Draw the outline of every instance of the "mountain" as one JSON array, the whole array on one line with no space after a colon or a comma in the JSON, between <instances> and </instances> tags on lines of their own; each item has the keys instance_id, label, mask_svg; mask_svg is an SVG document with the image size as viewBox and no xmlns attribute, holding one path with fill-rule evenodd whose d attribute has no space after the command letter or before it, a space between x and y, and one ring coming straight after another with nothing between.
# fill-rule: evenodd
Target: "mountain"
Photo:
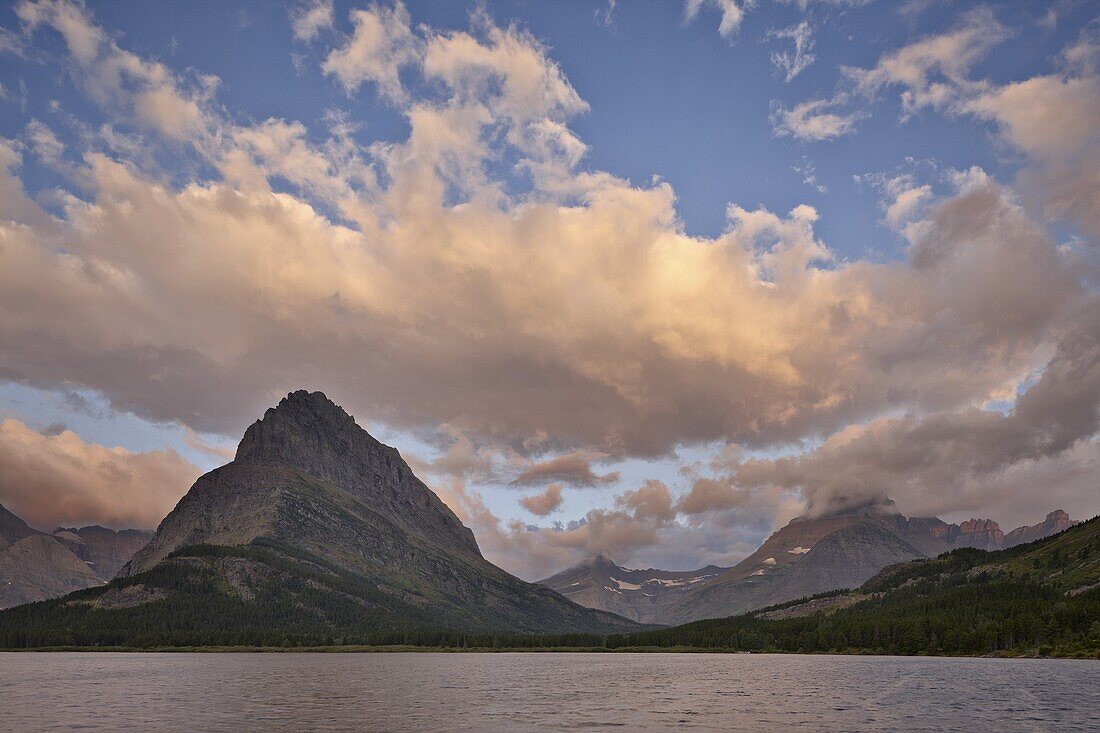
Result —
<instances>
[{"instance_id":1,"label":"mountain","mask_svg":"<svg viewBox=\"0 0 1100 733\"><path fill-rule=\"evenodd\" d=\"M892 512L892 506L857 507L846 512L818 518L797 518L770 536L757 551L718 577L686 593L665 619L666 624L684 623L699 619L727 616L826 591L859 585L889 564L925 557L925 553L904 537L904 518Z\"/></svg>"},{"instance_id":2,"label":"mountain","mask_svg":"<svg viewBox=\"0 0 1100 733\"><path fill-rule=\"evenodd\" d=\"M0 626L11 638L43 644L98 643L154 645L213 644L290 644L388 637L448 630L499 633L603 632L635 628L634 622L575 604L547 588L521 581L483 559L472 532L413 473L396 449L381 444L321 392L293 392L246 430L232 462L201 476L159 527L154 536L109 585L0 615Z\"/></svg>"},{"instance_id":3,"label":"mountain","mask_svg":"<svg viewBox=\"0 0 1100 733\"><path fill-rule=\"evenodd\" d=\"M933 559L905 562L882 570L857 589L805 599L729 618L704 620L678 627L608 638L605 643L612 648L627 646L688 647L743 651L828 652L894 654L982 655L995 654L1100 657L1100 521L1098 517L1037 541L994 552L971 548L957 549Z\"/></svg>"},{"instance_id":4,"label":"mountain","mask_svg":"<svg viewBox=\"0 0 1100 733\"><path fill-rule=\"evenodd\" d=\"M134 554L146 545L153 536L154 532L134 529L112 530L96 525L79 528L57 528L52 536L62 542L79 558L90 565L102 580L110 580L130 561Z\"/></svg>"},{"instance_id":5,"label":"mountain","mask_svg":"<svg viewBox=\"0 0 1100 733\"><path fill-rule=\"evenodd\" d=\"M1079 523L1071 519L1065 511L1057 510L1048 514L1042 523L1030 526L1023 526L1013 530L1005 535L1003 546L1007 548L1022 544L1030 543L1065 530Z\"/></svg>"},{"instance_id":6,"label":"mountain","mask_svg":"<svg viewBox=\"0 0 1100 733\"><path fill-rule=\"evenodd\" d=\"M42 533L35 533L18 540L0 550L0 608L7 608L62 595L73 591L102 585L104 581L90 567L54 538Z\"/></svg>"},{"instance_id":7,"label":"mountain","mask_svg":"<svg viewBox=\"0 0 1100 733\"><path fill-rule=\"evenodd\" d=\"M713 565L691 571L670 571L651 569L629 569L618 566L603 555L538 582L560 593L569 599L587 607L611 612L646 624L661 623L687 590L720 575L725 569Z\"/></svg>"},{"instance_id":8,"label":"mountain","mask_svg":"<svg viewBox=\"0 0 1100 733\"><path fill-rule=\"evenodd\" d=\"M997 523L988 519L972 519L953 525L934 517L904 517L889 500L822 517L795 519L769 537L756 552L721 575L687 592L662 622L672 624L741 613L822 592L859 586L886 566L903 561L934 557L958 548L997 550L1011 545ZM1053 512L1043 524L1014 531L1017 537L1041 538L1073 523L1063 511Z\"/></svg>"},{"instance_id":9,"label":"mountain","mask_svg":"<svg viewBox=\"0 0 1100 733\"><path fill-rule=\"evenodd\" d=\"M798 517L772 534L756 551L732 568L686 574L697 580L664 593L642 583L608 561L587 563L541 581L581 604L610 611L647 623L670 625L737 614L828 591L859 586L889 564L936 556L962 547L995 550L1043 537L1075 524L1063 511L1052 512L1043 523L1004 534L997 523L988 519L971 519L954 525L933 517L905 517L889 499L818 517ZM650 570L652 578L662 578L664 571Z\"/></svg>"},{"instance_id":10,"label":"mountain","mask_svg":"<svg viewBox=\"0 0 1100 733\"><path fill-rule=\"evenodd\" d=\"M100 586L110 579L153 534L136 530L115 531L97 526L78 529L59 529L52 535L33 529L22 519L0 505L0 609L62 595L80 589Z\"/></svg>"}]
</instances>

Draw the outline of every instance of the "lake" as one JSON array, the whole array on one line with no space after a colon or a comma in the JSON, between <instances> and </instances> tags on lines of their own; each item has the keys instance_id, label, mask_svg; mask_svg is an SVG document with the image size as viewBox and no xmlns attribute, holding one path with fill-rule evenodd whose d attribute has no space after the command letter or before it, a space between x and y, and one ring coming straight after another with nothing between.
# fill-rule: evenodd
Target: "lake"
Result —
<instances>
[{"instance_id":1,"label":"lake","mask_svg":"<svg viewBox=\"0 0 1100 733\"><path fill-rule=\"evenodd\" d=\"M1100 700L1100 663L1092 661L708 654L426 653L328 654L0 653L0 729L15 731L83 730L88 731L490 731L559 730L872 731L1096 731Z\"/></svg>"}]
</instances>

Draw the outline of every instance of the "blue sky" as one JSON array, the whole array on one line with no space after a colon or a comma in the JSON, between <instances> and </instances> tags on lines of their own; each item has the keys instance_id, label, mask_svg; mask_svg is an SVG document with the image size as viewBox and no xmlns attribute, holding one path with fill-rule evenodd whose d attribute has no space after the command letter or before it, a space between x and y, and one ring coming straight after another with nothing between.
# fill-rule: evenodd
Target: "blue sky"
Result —
<instances>
[{"instance_id":1,"label":"blue sky","mask_svg":"<svg viewBox=\"0 0 1100 733\"><path fill-rule=\"evenodd\" d=\"M411 3L20 2L0 8L0 134L13 187L1 217L34 255L12 245L12 294L0 332L14 347L0 366L0 416L29 427L58 466L98 447L124 449L107 462L168 455L179 476L226 461L241 430L288 388L322 387L382 439L401 448L468 523L494 560L523 555L511 569L533 576L599 550L629 562L681 567L736 560L780 522L839 497L888 492L904 510L962 518L981 511L1010 523L1032 517L1046 501L1025 488L1042 476L1075 512L1095 511L1080 483L1096 462L1094 431L1081 426L1067 446L1040 445L1050 425L1021 425L1015 398L1038 383L1095 298L1095 203L1089 204L1087 164L1096 153L1096 8L1089 3L761 2ZM834 473L861 434L886 442L915 420L967 421L975 409L1026 435L1034 451L967 462L959 479L877 465L843 482ZM40 521L125 521L126 511L86 497L51 515L34 497L88 493L60 474L33 491L0 486L0 498ZM561 483L563 502L541 517L517 501ZM549 471L546 481L521 480L528 469L564 457L581 474ZM992 428L967 425L970 447L996 443ZM250 225L228 193L269 212ZM408 194L437 185L441 200L422 205ZM947 264L920 264L937 252L963 253ZM81 440L63 449L55 441L64 428ZM929 450L955 455L940 437ZM250 281L232 298L234 276Z\"/></svg>"}]
</instances>

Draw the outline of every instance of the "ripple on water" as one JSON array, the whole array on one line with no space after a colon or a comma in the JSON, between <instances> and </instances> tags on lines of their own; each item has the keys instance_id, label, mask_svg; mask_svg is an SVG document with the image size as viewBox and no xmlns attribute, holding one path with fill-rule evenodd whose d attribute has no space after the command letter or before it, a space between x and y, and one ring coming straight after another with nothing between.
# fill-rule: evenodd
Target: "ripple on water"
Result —
<instances>
[{"instance_id":1,"label":"ripple on water","mask_svg":"<svg viewBox=\"0 0 1100 733\"><path fill-rule=\"evenodd\" d=\"M936 731L957 727L964 720L969 733L1025 731L1092 731L1100 704L1100 663L1083 661L745 655L640 654L163 654L59 653L55 654L0 654L0 697L3 701L2 728L27 732L71 730L96 731L398 731L657 730L680 729L724 731L812 730L817 731L883 730Z\"/></svg>"}]
</instances>

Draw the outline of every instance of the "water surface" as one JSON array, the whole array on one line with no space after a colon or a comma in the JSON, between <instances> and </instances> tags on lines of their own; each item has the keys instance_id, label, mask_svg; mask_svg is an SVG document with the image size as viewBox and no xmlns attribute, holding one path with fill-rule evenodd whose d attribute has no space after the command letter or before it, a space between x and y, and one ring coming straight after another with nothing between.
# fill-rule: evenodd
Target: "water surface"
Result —
<instances>
[{"instance_id":1,"label":"water surface","mask_svg":"<svg viewBox=\"0 0 1100 733\"><path fill-rule=\"evenodd\" d=\"M905 658L776 655L503 653L499 654L250 654L0 653L0 730L25 731L492 731L557 730L872 731L1097 731L1100 702L1100 663L1087 661Z\"/></svg>"}]
</instances>

